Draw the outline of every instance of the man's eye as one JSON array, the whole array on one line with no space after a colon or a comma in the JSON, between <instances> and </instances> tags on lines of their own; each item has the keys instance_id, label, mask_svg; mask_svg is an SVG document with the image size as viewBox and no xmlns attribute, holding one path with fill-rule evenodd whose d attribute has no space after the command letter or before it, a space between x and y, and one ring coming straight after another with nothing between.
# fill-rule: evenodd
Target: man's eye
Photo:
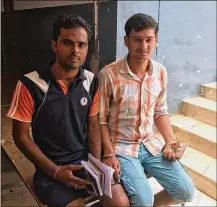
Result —
<instances>
[{"instance_id":1,"label":"man's eye","mask_svg":"<svg viewBox=\"0 0 217 207\"><path fill-rule=\"evenodd\" d=\"M79 43L79 47L82 48L83 48L88 44L84 43Z\"/></svg>"},{"instance_id":2,"label":"man's eye","mask_svg":"<svg viewBox=\"0 0 217 207\"><path fill-rule=\"evenodd\" d=\"M148 39L147 42L150 43L154 40L151 39Z\"/></svg>"},{"instance_id":3,"label":"man's eye","mask_svg":"<svg viewBox=\"0 0 217 207\"><path fill-rule=\"evenodd\" d=\"M134 41L140 42L142 40L140 39L134 39Z\"/></svg>"},{"instance_id":4,"label":"man's eye","mask_svg":"<svg viewBox=\"0 0 217 207\"><path fill-rule=\"evenodd\" d=\"M63 42L64 45L69 46L72 44L69 42Z\"/></svg>"}]
</instances>

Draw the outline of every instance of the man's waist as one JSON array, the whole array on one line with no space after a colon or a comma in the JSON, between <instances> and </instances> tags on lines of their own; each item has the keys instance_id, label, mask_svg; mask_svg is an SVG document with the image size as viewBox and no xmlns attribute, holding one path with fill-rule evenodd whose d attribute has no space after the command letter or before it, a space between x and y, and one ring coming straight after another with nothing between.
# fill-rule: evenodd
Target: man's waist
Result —
<instances>
[{"instance_id":1,"label":"man's waist","mask_svg":"<svg viewBox=\"0 0 217 207\"><path fill-rule=\"evenodd\" d=\"M151 154L155 156L155 155L161 151L164 145L158 137L155 137L154 136L144 139L139 139L137 142L133 141L117 140L112 142L113 149L115 154L122 154L138 157L138 152L141 144L145 144L144 145Z\"/></svg>"}]
</instances>

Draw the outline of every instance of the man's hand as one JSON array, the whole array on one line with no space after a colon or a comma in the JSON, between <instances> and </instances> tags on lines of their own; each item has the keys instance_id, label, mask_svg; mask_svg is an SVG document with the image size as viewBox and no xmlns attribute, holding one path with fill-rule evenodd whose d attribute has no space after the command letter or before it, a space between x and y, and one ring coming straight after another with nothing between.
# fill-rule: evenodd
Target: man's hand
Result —
<instances>
[{"instance_id":1,"label":"man's hand","mask_svg":"<svg viewBox=\"0 0 217 207\"><path fill-rule=\"evenodd\" d=\"M176 159L175 154L171 146L172 144L177 142L177 140L170 140L167 144L166 142L163 152L163 156L167 159L173 161L177 160Z\"/></svg>"},{"instance_id":2,"label":"man's hand","mask_svg":"<svg viewBox=\"0 0 217 207\"><path fill-rule=\"evenodd\" d=\"M56 180L57 180L66 185L67 186L72 187L76 189L82 189L87 187L90 183L89 181L79 178L73 175L73 172L76 171L83 169L83 166L81 165L64 165L66 166L61 166L58 171L56 176Z\"/></svg>"},{"instance_id":3,"label":"man's hand","mask_svg":"<svg viewBox=\"0 0 217 207\"><path fill-rule=\"evenodd\" d=\"M110 157L105 159L104 158L103 163L112 168L115 170L114 175L115 179L120 182L120 164L118 160L114 157Z\"/></svg>"}]
</instances>

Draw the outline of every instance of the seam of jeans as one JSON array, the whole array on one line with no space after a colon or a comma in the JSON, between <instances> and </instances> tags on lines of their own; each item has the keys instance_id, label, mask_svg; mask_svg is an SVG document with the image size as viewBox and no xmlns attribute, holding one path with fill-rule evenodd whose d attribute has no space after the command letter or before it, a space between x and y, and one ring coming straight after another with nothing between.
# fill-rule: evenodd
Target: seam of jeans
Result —
<instances>
[{"instance_id":1,"label":"seam of jeans","mask_svg":"<svg viewBox=\"0 0 217 207\"><path fill-rule=\"evenodd\" d=\"M127 183L128 186L130 186L130 182L128 177L127 179L127 176L123 176L125 177L125 180L122 176L121 180L123 180L124 179ZM148 189L147 185L144 186L147 188L147 192L148 192L150 197L154 196L153 195L153 194L152 190L148 190ZM136 169L135 163L133 163L133 161L123 156L121 156L125 158L123 159L127 159L128 162L132 163L132 164ZM147 179L145 175L145 172L144 174L144 178L140 176L138 172L137 171L137 175L138 179ZM126 171L121 165L121 170L126 172ZM147 183L149 186L148 180ZM144 169L143 166L142 168ZM125 172L124 174L126 174ZM149 192L150 191L152 192Z\"/></svg>"}]
</instances>

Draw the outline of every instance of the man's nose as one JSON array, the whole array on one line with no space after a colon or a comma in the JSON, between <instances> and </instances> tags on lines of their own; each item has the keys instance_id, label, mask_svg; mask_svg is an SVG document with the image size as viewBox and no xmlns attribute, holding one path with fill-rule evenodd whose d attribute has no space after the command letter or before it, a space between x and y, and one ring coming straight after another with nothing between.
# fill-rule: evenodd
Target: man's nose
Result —
<instances>
[{"instance_id":1,"label":"man's nose","mask_svg":"<svg viewBox=\"0 0 217 207\"><path fill-rule=\"evenodd\" d=\"M146 41L144 39L141 43L141 47L144 49L147 49L148 47L148 45Z\"/></svg>"},{"instance_id":2,"label":"man's nose","mask_svg":"<svg viewBox=\"0 0 217 207\"><path fill-rule=\"evenodd\" d=\"M71 48L71 52L74 53L78 53L79 51L79 47L77 45L73 45Z\"/></svg>"}]
</instances>

